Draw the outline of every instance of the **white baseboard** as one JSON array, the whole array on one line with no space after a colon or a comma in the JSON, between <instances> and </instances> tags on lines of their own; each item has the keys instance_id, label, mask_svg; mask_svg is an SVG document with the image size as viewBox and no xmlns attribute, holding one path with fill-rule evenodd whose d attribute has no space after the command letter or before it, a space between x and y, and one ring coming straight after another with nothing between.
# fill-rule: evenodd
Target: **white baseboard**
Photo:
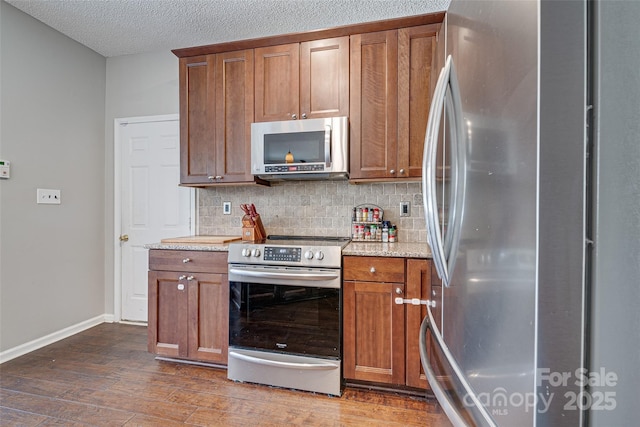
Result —
<instances>
[{"instance_id":1,"label":"white baseboard","mask_svg":"<svg viewBox=\"0 0 640 427\"><path fill-rule=\"evenodd\" d=\"M68 327L40 338L31 341L10 349L0 352L0 364L8 361L63 339L66 338L102 323L113 323L113 315L104 314Z\"/></svg>"}]
</instances>

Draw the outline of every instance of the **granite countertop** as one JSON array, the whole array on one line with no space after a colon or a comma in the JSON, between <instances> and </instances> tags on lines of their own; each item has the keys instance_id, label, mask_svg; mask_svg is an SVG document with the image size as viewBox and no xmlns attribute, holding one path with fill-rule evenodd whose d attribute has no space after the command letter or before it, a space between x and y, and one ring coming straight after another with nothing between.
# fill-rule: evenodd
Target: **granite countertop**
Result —
<instances>
[{"instance_id":1,"label":"granite countertop","mask_svg":"<svg viewBox=\"0 0 640 427\"><path fill-rule=\"evenodd\" d=\"M393 243L371 242L351 242L342 250L342 255L365 256L397 257L414 258L431 258L432 256L429 246L425 243L409 243L397 242ZM219 244L199 244L177 243L155 243L143 245L148 249L175 250L217 251L228 251L229 243Z\"/></svg>"},{"instance_id":2,"label":"granite countertop","mask_svg":"<svg viewBox=\"0 0 640 427\"><path fill-rule=\"evenodd\" d=\"M154 243L144 245L145 248L150 249L175 250L183 250L206 251L222 251L227 252L228 250L229 243L217 244L204 244L200 243L196 244L182 243Z\"/></svg>"},{"instance_id":3,"label":"granite countertop","mask_svg":"<svg viewBox=\"0 0 640 427\"><path fill-rule=\"evenodd\" d=\"M342 251L343 256L353 255L358 256L402 257L409 258L432 258L431 251L427 243L410 243L396 242L392 243L372 242L350 242Z\"/></svg>"}]
</instances>

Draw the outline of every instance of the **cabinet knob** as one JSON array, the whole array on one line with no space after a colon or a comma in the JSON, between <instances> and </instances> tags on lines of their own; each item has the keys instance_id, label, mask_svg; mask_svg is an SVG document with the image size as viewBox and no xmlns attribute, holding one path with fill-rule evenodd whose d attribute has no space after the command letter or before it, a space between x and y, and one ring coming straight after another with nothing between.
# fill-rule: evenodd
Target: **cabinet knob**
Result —
<instances>
[{"instance_id":1,"label":"cabinet knob","mask_svg":"<svg viewBox=\"0 0 640 427\"><path fill-rule=\"evenodd\" d=\"M181 283L177 285L177 289L181 291L184 290L184 284Z\"/></svg>"},{"instance_id":2,"label":"cabinet knob","mask_svg":"<svg viewBox=\"0 0 640 427\"><path fill-rule=\"evenodd\" d=\"M190 281L194 279L194 276L191 275L187 277L187 281Z\"/></svg>"},{"instance_id":3,"label":"cabinet knob","mask_svg":"<svg viewBox=\"0 0 640 427\"><path fill-rule=\"evenodd\" d=\"M403 290L399 287L397 289L396 287L395 293L399 295L403 294Z\"/></svg>"},{"instance_id":4,"label":"cabinet knob","mask_svg":"<svg viewBox=\"0 0 640 427\"><path fill-rule=\"evenodd\" d=\"M216 177L212 176L208 176L208 180L213 181L214 181Z\"/></svg>"},{"instance_id":5,"label":"cabinet knob","mask_svg":"<svg viewBox=\"0 0 640 427\"><path fill-rule=\"evenodd\" d=\"M187 263L191 262L191 259L190 258L186 258L182 260L183 263Z\"/></svg>"},{"instance_id":6,"label":"cabinet knob","mask_svg":"<svg viewBox=\"0 0 640 427\"><path fill-rule=\"evenodd\" d=\"M391 173L389 174L393 174L392 175L396 173L395 169L391 169L389 172Z\"/></svg>"},{"instance_id":7,"label":"cabinet knob","mask_svg":"<svg viewBox=\"0 0 640 427\"><path fill-rule=\"evenodd\" d=\"M297 119L297 115L296 114L292 114L291 117L294 121L295 120Z\"/></svg>"},{"instance_id":8,"label":"cabinet knob","mask_svg":"<svg viewBox=\"0 0 640 427\"><path fill-rule=\"evenodd\" d=\"M186 277L186 275L183 275L179 276L178 280L184 280Z\"/></svg>"},{"instance_id":9,"label":"cabinet knob","mask_svg":"<svg viewBox=\"0 0 640 427\"><path fill-rule=\"evenodd\" d=\"M371 273L375 273L376 271L375 267L371 267L370 270Z\"/></svg>"},{"instance_id":10,"label":"cabinet knob","mask_svg":"<svg viewBox=\"0 0 640 427\"><path fill-rule=\"evenodd\" d=\"M399 174L403 175L405 174L405 170L404 169L400 169L399 172Z\"/></svg>"},{"instance_id":11,"label":"cabinet knob","mask_svg":"<svg viewBox=\"0 0 640 427\"><path fill-rule=\"evenodd\" d=\"M301 119L307 119L307 114L305 113L303 113L301 117L303 118Z\"/></svg>"}]
</instances>

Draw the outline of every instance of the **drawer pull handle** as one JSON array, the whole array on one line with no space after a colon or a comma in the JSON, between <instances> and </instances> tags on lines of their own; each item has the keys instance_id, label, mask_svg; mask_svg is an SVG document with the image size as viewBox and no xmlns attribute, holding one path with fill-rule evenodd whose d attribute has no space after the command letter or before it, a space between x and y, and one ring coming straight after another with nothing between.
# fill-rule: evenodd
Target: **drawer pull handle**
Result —
<instances>
[{"instance_id":1,"label":"drawer pull handle","mask_svg":"<svg viewBox=\"0 0 640 427\"><path fill-rule=\"evenodd\" d=\"M375 267L371 267L370 270L371 273L375 273L376 271Z\"/></svg>"},{"instance_id":2,"label":"drawer pull handle","mask_svg":"<svg viewBox=\"0 0 640 427\"><path fill-rule=\"evenodd\" d=\"M186 258L182 260L183 263L187 263L191 262L191 259L190 258Z\"/></svg>"}]
</instances>

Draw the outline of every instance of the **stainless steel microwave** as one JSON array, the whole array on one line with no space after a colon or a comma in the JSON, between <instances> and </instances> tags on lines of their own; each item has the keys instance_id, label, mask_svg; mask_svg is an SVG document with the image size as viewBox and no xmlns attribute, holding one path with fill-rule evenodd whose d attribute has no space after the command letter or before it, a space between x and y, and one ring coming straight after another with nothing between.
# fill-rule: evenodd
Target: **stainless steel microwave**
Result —
<instances>
[{"instance_id":1,"label":"stainless steel microwave","mask_svg":"<svg viewBox=\"0 0 640 427\"><path fill-rule=\"evenodd\" d=\"M348 135L348 117L334 117L328 118L251 123L251 150L252 174L266 180L298 179L302 180L321 179L348 179L349 158Z\"/></svg>"}]
</instances>

